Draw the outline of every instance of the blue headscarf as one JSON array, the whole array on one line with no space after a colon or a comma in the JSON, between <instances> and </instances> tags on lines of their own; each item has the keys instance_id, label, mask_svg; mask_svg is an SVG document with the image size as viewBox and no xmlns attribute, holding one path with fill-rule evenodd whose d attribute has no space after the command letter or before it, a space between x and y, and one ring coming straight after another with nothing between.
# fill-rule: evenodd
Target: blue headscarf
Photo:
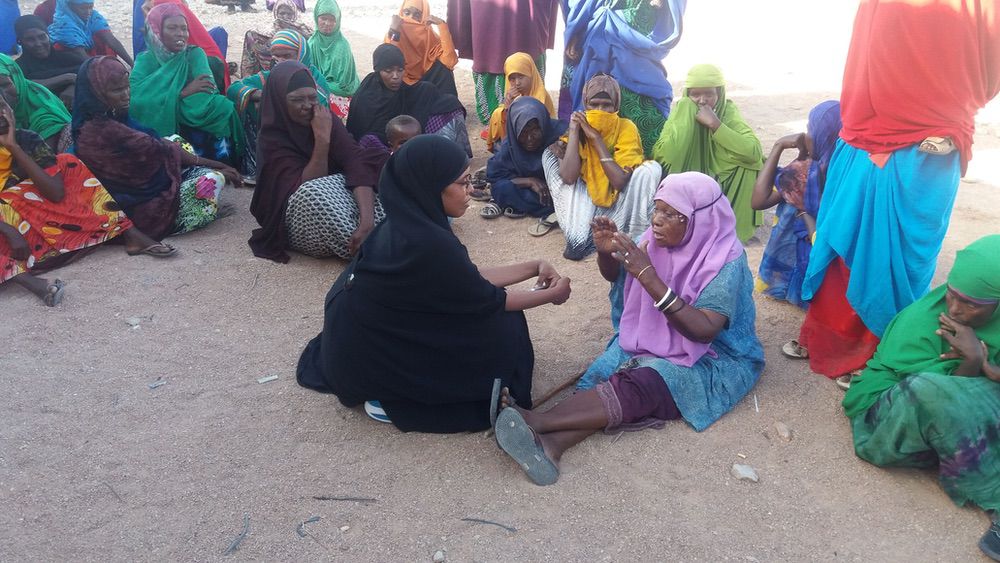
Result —
<instances>
[{"instance_id":1,"label":"blue headscarf","mask_svg":"<svg viewBox=\"0 0 1000 563\"><path fill-rule=\"evenodd\" d=\"M98 11L93 10L88 20L84 22L73 10L71 5L91 4L93 0L57 0L56 7L52 24L48 28L48 32L53 43L59 43L68 47L81 47L88 50L93 48L93 35L97 32L110 28L106 20Z\"/></svg>"},{"instance_id":2,"label":"blue headscarf","mask_svg":"<svg viewBox=\"0 0 1000 563\"><path fill-rule=\"evenodd\" d=\"M807 130L813 141L812 163L809 171L804 202L808 213L814 217L817 216L821 197L828 167L837 143L842 125L839 100L828 100L817 105L810 111L808 119Z\"/></svg>"},{"instance_id":3,"label":"blue headscarf","mask_svg":"<svg viewBox=\"0 0 1000 563\"><path fill-rule=\"evenodd\" d=\"M499 148L487 163L487 179L494 183L500 180L518 177L532 177L544 179L542 157L543 151L565 133L567 125L564 121L552 119L543 103L529 96L521 96L515 100L507 110L505 137L500 144ZM530 152L521 147L516 139L531 120L536 120L542 129L543 140L538 150Z\"/></svg>"},{"instance_id":4,"label":"blue headscarf","mask_svg":"<svg viewBox=\"0 0 1000 563\"><path fill-rule=\"evenodd\" d=\"M21 16L18 0L0 0L0 21L4 21L9 23L0 26L0 53L7 54L14 54L18 52L16 40L16 35L12 23Z\"/></svg>"},{"instance_id":5,"label":"blue headscarf","mask_svg":"<svg viewBox=\"0 0 1000 563\"><path fill-rule=\"evenodd\" d=\"M646 37L631 27L618 10L609 9L606 0L578 0L570 7L567 0L563 0L563 12L568 14L564 38L567 45L576 39L581 55L580 61L574 71L571 91L574 110L584 110L583 87L589 78L599 73L610 74L623 86L636 93L650 98L663 116L669 115L672 98L672 89L661 61L680 40L682 28L681 22L687 0L665 0L665 5L659 8L659 16L651 33Z\"/></svg>"}]
</instances>

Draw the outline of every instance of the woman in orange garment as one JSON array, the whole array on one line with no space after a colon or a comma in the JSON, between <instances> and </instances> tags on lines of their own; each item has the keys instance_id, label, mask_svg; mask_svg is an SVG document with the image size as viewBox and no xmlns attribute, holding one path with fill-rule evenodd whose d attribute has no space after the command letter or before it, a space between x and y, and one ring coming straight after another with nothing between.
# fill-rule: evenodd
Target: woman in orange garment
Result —
<instances>
[{"instance_id":1,"label":"woman in orange garment","mask_svg":"<svg viewBox=\"0 0 1000 563\"><path fill-rule=\"evenodd\" d=\"M457 96L457 91L453 70L458 61L456 50L446 21L430 14L430 7L427 0L404 0L398 14L394 15L385 42L398 46L404 54L405 64L404 82L411 85L421 80L433 83L443 92ZM437 26L438 31L433 30L433 26Z\"/></svg>"}]
</instances>

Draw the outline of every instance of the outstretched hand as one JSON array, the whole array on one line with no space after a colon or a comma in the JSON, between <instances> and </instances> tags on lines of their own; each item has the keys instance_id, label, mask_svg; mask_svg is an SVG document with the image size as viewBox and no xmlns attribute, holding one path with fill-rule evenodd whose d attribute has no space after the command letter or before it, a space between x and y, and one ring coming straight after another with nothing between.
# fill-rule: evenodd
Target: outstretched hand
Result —
<instances>
[{"instance_id":1,"label":"outstretched hand","mask_svg":"<svg viewBox=\"0 0 1000 563\"><path fill-rule=\"evenodd\" d=\"M594 242L598 252L605 254L610 254L615 251L612 243L614 236L619 230L613 220L605 216L599 216L592 219L591 226Z\"/></svg>"},{"instance_id":2,"label":"outstretched hand","mask_svg":"<svg viewBox=\"0 0 1000 563\"><path fill-rule=\"evenodd\" d=\"M639 273L646 267L651 265L651 261L647 250L649 244L649 240L643 241L640 245L636 245L625 233L617 232L612 236L611 247L613 251L611 255L623 265L626 271L634 277L638 277Z\"/></svg>"}]
</instances>

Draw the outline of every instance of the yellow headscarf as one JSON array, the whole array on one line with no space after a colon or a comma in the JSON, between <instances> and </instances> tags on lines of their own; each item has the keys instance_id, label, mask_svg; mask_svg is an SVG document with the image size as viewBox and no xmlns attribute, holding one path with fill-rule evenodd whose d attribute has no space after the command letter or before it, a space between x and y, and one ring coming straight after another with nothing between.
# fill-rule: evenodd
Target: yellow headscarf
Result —
<instances>
[{"instance_id":1,"label":"yellow headscarf","mask_svg":"<svg viewBox=\"0 0 1000 563\"><path fill-rule=\"evenodd\" d=\"M530 96L538 100L544 104L550 116L554 118L557 116L555 106L551 97L545 88L544 80L540 74L531 56L523 52L518 52L509 56L504 62L505 86L505 92L510 91L511 87L510 75L515 73L530 77L532 82ZM504 137L505 133L505 106L501 104L491 115L489 126L490 145Z\"/></svg>"},{"instance_id":2,"label":"yellow headscarf","mask_svg":"<svg viewBox=\"0 0 1000 563\"><path fill-rule=\"evenodd\" d=\"M644 156L642 144L638 129L632 121L620 117L618 113L620 106L620 88L616 80L604 74L595 76L588 81L583 90L585 103L598 94L606 94L615 105L615 112L611 113L598 110L586 110L587 122L599 132L606 146L617 164L624 169L633 169L642 163ZM603 168L597 149L585 142L585 138L581 135L580 155L581 159L581 177L586 184L589 195L595 205L601 207L611 207L617 199L618 191L611 189L610 181Z\"/></svg>"}]
</instances>

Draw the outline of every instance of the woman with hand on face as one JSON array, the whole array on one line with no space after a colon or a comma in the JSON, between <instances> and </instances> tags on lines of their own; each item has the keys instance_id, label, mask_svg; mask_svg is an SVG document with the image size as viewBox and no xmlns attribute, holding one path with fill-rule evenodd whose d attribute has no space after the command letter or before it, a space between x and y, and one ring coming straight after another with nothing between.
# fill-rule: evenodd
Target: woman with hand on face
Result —
<instances>
[{"instance_id":1,"label":"woman with hand on face","mask_svg":"<svg viewBox=\"0 0 1000 563\"><path fill-rule=\"evenodd\" d=\"M757 178L751 200L753 209L762 211L777 206L776 220L763 253L759 270L759 289L763 294L806 308L808 304L801 299L802 281L807 267L827 169L841 128L840 103L831 99L822 103L810 110L806 132L788 135L777 140ZM796 160L783 167L777 166L784 152L792 150L797 151ZM805 353L794 348L798 343L793 340L786 352L797 358Z\"/></svg>"},{"instance_id":2,"label":"woman with hand on face","mask_svg":"<svg viewBox=\"0 0 1000 563\"><path fill-rule=\"evenodd\" d=\"M531 57L525 53L514 53L507 58L504 65L504 69L506 80L504 101L493 112L490 117L487 141L488 149L492 152L496 143L504 138L506 129L507 109L514 100L523 96L533 97L544 105L550 117L555 118L556 112L555 105L545 88L544 81Z\"/></svg>"},{"instance_id":3,"label":"woman with hand on face","mask_svg":"<svg viewBox=\"0 0 1000 563\"><path fill-rule=\"evenodd\" d=\"M632 122L619 116L620 92L618 84L611 76L600 74L591 78L584 89L587 112L573 112L567 136L544 155L545 174L559 224L566 239L565 258L580 261L595 250L590 225L595 216L606 216L629 236L639 236L649 225L653 196L661 177L661 167L654 161L643 161L643 151L638 130Z\"/></svg>"},{"instance_id":4,"label":"woman with hand on face","mask_svg":"<svg viewBox=\"0 0 1000 563\"><path fill-rule=\"evenodd\" d=\"M358 254L326 295L324 330L305 347L296 372L301 386L336 395L345 407L363 405L371 417L394 424L400 430L444 433L486 430L491 425L491 388L506 386L517 400L530 407L534 355L523 310L547 304L562 304L570 297L570 279L559 275L545 260L500 267L478 267L451 229L449 219L462 216L469 205L471 186L467 157L461 148L437 135L420 135L408 141L390 158L380 178L379 189L388 217L363 244ZM531 279L535 281L533 290L508 288Z\"/></svg>"},{"instance_id":5,"label":"woman with hand on face","mask_svg":"<svg viewBox=\"0 0 1000 563\"><path fill-rule=\"evenodd\" d=\"M164 4L152 8L147 17L147 39L150 49L139 55L131 76L131 99L130 114L133 119L163 136L178 134L191 143L199 156L231 163L237 162L244 148L243 131L239 116L232 102L219 92L214 79L204 50L188 44L188 27L184 12L175 4Z\"/></svg>"},{"instance_id":6,"label":"woman with hand on face","mask_svg":"<svg viewBox=\"0 0 1000 563\"><path fill-rule=\"evenodd\" d=\"M289 260L288 248L312 256L349 258L355 254L361 243L385 215L373 189L383 157L379 151L359 148L338 118L334 118L318 91L310 70L299 62L286 61L276 65L270 73L261 103L261 122L257 156L258 172L257 183L250 209L261 227L254 231L248 243L256 256L284 263Z\"/></svg>"},{"instance_id":7,"label":"woman with hand on face","mask_svg":"<svg viewBox=\"0 0 1000 563\"><path fill-rule=\"evenodd\" d=\"M423 132L444 136L465 149L467 155L471 157L472 152L465 123L465 109L457 97L441 92L432 83L419 81L411 86L402 79L405 72L405 59L401 50L393 44L382 44L375 49L373 55L373 72L366 76L357 91L346 124L347 128L358 142L365 146L371 146L388 150L385 135L385 127L392 118L401 115L410 115L419 121Z\"/></svg>"},{"instance_id":8,"label":"woman with hand on face","mask_svg":"<svg viewBox=\"0 0 1000 563\"><path fill-rule=\"evenodd\" d=\"M33 269L46 270L60 266L80 255L72 253L121 236L129 255L143 254L155 257L167 257L176 254L174 248L153 240L136 228L92 173L76 156L68 154L55 155L37 133L17 128L13 110L0 99L0 283L11 280L31 291L49 306L56 306L63 298L64 285L58 278L52 282L32 275Z\"/></svg>"},{"instance_id":9,"label":"woman with hand on face","mask_svg":"<svg viewBox=\"0 0 1000 563\"><path fill-rule=\"evenodd\" d=\"M669 420L682 419L698 432L704 430L731 409L751 390L764 368L764 354L756 335L752 277L743 248L735 234L735 218L716 181L700 173L691 172L667 176L656 193L651 227L635 242L606 217L595 217L592 226L598 251L597 263L602 276L611 283L612 323L617 332L606 348L581 377L576 394L542 414L513 404L503 392L502 409L495 423L497 441L537 485L549 485L559 478L558 464L564 452L597 431L615 432L663 427Z\"/></svg>"},{"instance_id":10,"label":"woman with hand on face","mask_svg":"<svg viewBox=\"0 0 1000 563\"><path fill-rule=\"evenodd\" d=\"M555 226L545 218L554 211L543 167L543 155L545 150L562 136L567 127L566 123L550 117L548 109L539 101L530 97L519 97L512 102L506 122L507 136L500 144L498 150L487 163L486 178L491 184L491 193L494 201L486 205L480 212L480 216L490 219L505 215L513 217L529 214L542 219L537 226L533 226L529 233L538 236L544 235Z\"/></svg>"},{"instance_id":11,"label":"woman with hand on face","mask_svg":"<svg viewBox=\"0 0 1000 563\"><path fill-rule=\"evenodd\" d=\"M81 66L75 94L72 133L75 154L87 164L119 205L137 226L156 240L167 236L191 231L211 223L218 215L218 196L225 183L239 185L241 180L238 172L223 163L197 156L177 143L164 139L156 132L134 120L130 114L130 86L128 68L112 57L94 57Z\"/></svg>"},{"instance_id":12,"label":"woman with hand on face","mask_svg":"<svg viewBox=\"0 0 1000 563\"><path fill-rule=\"evenodd\" d=\"M737 231L740 241L745 242L753 236L756 227L762 223L762 214L751 206L754 185L763 161L762 147L752 129L743 119L735 104L726 98L724 77L719 69L713 65L703 64L691 68L685 82L684 92L669 116L653 149L653 158L662 165L664 175L688 171L698 171L715 178L733 207L737 220Z\"/></svg>"},{"instance_id":13,"label":"woman with hand on face","mask_svg":"<svg viewBox=\"0 0 1000 563\"><path fill-rule=\"evenodd\" d=\"M447 22L430 14L430 6L427 0L404 0L398 14L393 16L385 41L400 48L405 57L405 71L403 81L411 85L422 80L436 85L441 92L457 96L457 91L453 71L458 59ZM439 31L434 30L435 25Z\"/></svg>"},{"instance_id":14,"label":"woman with hand on face","mask_svg":"<svg viewBox=\"0 0 1000 563\"><path fill-rule=\"evenodd\" d=\"M980 548L994 560L1000 560L1000 434L1000 307L1000 235L985 236L957 253L947 281L901 311L888 325L874 355L860 376L854 378L842 404L851 424L856 455L877 466L937 468L941 485L950 498L960 506L971 503L987 511L994 522L980 542Z\"/></svg>"},{"instance_id":15,"label":"woman with hand on face","mask_svg":"<svg viewBox=\"0 0 1000 563\"><path fill-rule=\"evenodd\" d=\"M342 119L350 115L350 103L360 85L354 57L350 45L341 32L341 11L335 0L317 0L314 10L314 17L317 29L308 41L314 64L320 69L330 88L331 99L335 113Z\"/></svg>"},{"instance_id":16,"label":"woman with hand on face","mask_svg":"<svg viewBox=\"0 0 1000 563\"><path fill-rule=\"evenodd\" d=\"M260 105L264 88L270 73L268 69L234 82L227 91L227 96L235 105L240 114L247 146L242 162L242 167L247 183L255 182L257 171L256 153L257 149L257 138L260 126ZM283 30L276 33L271 41L271 51L275 64L285 61L296 61L308 67L316 84L319 99L330 103L330 88L321 72L313 65L308 44L299 33L289 30Z\"/></svg>"}]
</instances>

